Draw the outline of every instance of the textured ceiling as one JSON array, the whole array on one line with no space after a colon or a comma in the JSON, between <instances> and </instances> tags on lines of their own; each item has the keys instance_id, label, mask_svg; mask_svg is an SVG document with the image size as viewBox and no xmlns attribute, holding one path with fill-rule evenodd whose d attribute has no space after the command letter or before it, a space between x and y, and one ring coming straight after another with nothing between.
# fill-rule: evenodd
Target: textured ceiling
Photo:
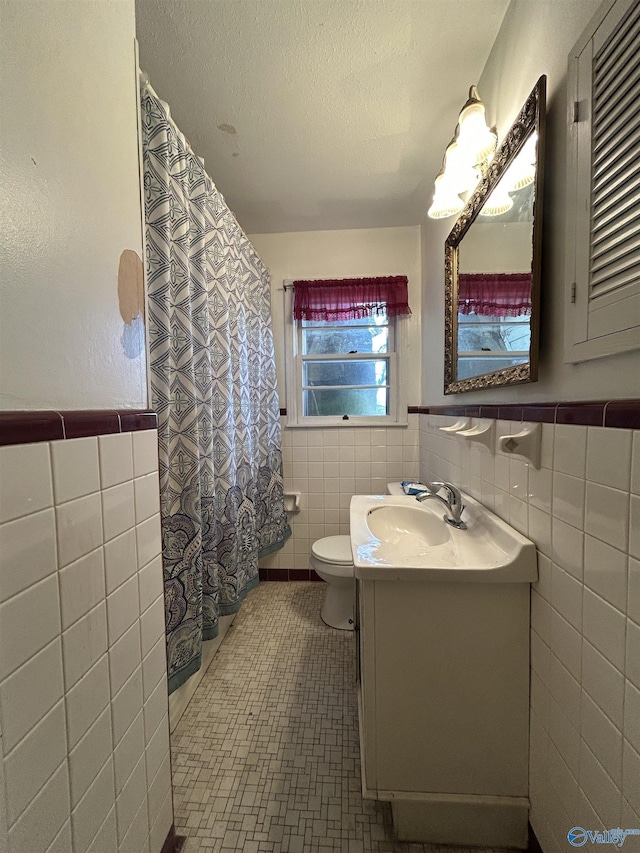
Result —
<instances>
[{"instance_id":1,"label":"textured ceiling","mask_svg":"<svg viewBox=\"0 0 640 853\"><path fill-rule=\"evenodd\" d=\"M159 96L169 103L173 116L247 233L375 227L417 224L423 220L431 198L433 182L470 84L477 83L510 0L136 0L137 32L140 48L140 64Z\"/></svg>"}]
</instances>

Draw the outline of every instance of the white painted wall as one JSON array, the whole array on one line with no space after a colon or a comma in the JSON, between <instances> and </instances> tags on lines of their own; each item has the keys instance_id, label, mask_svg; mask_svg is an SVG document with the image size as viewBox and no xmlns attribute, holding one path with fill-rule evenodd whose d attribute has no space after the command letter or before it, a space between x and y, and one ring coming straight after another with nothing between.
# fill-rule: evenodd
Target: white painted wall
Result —
<instances>
[{"instance_id":1,"label":"white painted wall","mask_svg":"<svg viewBox=\"0 0 640 853\"><path fill-rule=\"evenodd\" d=\"M120 340L125 326L119 312L117 285L119 258L125 248L142 255L136 112L137 104L134 0L101 0L97 2L38 2L34 0L1 0L1 146L0 169L3 252L0 291L0 409L144 407L147 399L144 349L135 359L126 357Z\"/></svg>"},{"instance_id":2,"label":"white painted wall","mask_svg":"<svg viewBox=\"0 0 640 853\"><path fill-rule=\"evenodd\" d=\"M542 310L539 382L529 385L464 394L456 397L443 395L443 345L444 283L443 244L454 220L426 221L422 226L423 294L423 404L532 401L539 400L621 399L640 395L640 351L573 365L563 363L564 309L564 262L566 204L566 78L568 54L600 4L600 0L512 0L478 85L480 94L486 105L488 124L495 124L502 139L540 75L547 74L547 138L543 244ZM464 101L466 93L460 92L460 106Z\"/></svg>"},{"instance_id":3,"label":"white painted wall","mask_svg":"<svg viewBox=\"0 0 640 853\"><path fill-rule=\"evenodd\" d=\"M405 354L407 369L407 405L420 405L420 329L421 325L420 272L420 229L416 226L335 231L317 231L251 235L250 239L272 276L272 308L278 388L282 408L286 405L284 354L284 304L282 287L284 279L307 279L340 278L393 275L407 275L409 282L409 303L413 313L406 319Z\"/></svg>"}]
</instances>

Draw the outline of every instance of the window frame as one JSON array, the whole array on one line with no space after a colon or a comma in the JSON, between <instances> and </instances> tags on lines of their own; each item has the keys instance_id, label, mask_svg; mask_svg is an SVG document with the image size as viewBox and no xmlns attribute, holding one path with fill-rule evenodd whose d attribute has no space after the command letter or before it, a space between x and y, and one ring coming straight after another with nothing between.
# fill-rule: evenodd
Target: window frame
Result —
<instances>
[{"instance_id":1,"label":"window frame","mask_svg":"<svg viewBox=\"0 0 640 853\"><path fill-rule=\"evenodd\" d=\"M343 428L408 426L408 413L406 399L406 382L404 378L404 333L402 317L388 317L389 339L389 351L385 353L354 353L353 361L377 359L386 359L388 363L389 414L384 416L360 416L350 415L346 420L342 415L320 416L304 416L302 379L303 377L303 360L344 360L349 354L318 354L309 359L302 356L302 322L293 319L293 280L284 280L285 367L287 427L336 427Z\"/></svg>"}]
</instances>

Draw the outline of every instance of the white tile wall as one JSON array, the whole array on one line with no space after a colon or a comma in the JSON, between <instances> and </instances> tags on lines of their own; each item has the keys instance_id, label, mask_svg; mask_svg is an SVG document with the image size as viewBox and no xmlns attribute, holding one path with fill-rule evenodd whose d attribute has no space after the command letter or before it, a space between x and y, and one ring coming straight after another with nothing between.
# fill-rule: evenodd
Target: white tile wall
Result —
<instances>
[{"instance_id":1,"label":"white tile wall","mask_svg":"<svg viewBox=\"0 0 640 853\"><path fill-rule=\"evenodd\" d=\"M59 505L67 501L100 491L101 483L98 458L98 439L94 437L87 437L69 441L55 441L50 444L55 502Z\"/></svg>"},{"instance_id":2,"label":"white tile wall","mask_svg":"<svg viewBox=\"0 0 640 853\"><path fill-rule=\"evenodd\" d=\"M69 754L69 764L71 787L71 804L73 808L77 805L88 789L100 770L113 752L111 725L110 708L106 708L87 731Z\"/></svg>"},{"instance_id":3,"label":"white tile wall","mask_svg":"<svg viewBox=\"0 0 640 853\"><path fill-rule=\"evenodd\" d=\"M162 763L149 787L148 794L148 812L149 826L151 827L150 850L160 850L167 833L165 829L161 839L159 838L154 841L154 832L162 834L162 816L166 811L166 807L165 803L167 796L164 781L170 773L170 764L169 757L165 756Z\"/></svg>"},{"instance_id":4,"label":"white tile wall","mask_svg":"<svg viewBox=\"0 0 640 853\"><path fill-rule=\"evenodd\" d=\"M137 568L136 531L132 528L119 536L106 543L104 547L106 586L106 591L109 595L128 579L136 574ZM162 581L161 572L157 580ZM157 574L157 566L152 574ZM139 572L148 571L146 567Z\"/></svg>"},{"instance_id":5,"label":"white tile wall","mask_svg":"<svg viewBox=\"0 0 640 853\"><path fill-rule=\"evenodd\" d=\"M111 646L133 626L140 615L137 577L132 577L124 583L107 598L107 610L109 642Z\"/></svg>"},{"instance_id":6,"label":"white tile wall","mask_svg":"<svg viewBox=\"0 0 640 853\"><path fill-rule=\"evenodd\" d=\"M97 492L56 506L56 520L58 551L58 566L63 567L85 555L102 545L104 541L101 513L102 505L101 494Z\"/></svg>"},{"instance_id":7,"label":"white tile wall","mask_svg":"<svg viewBox=\"0 0 640 853\"><path fill-rule=\"evenodd\" d=\"M10 823L14 822L22 813L65 758L66 754L65 724L63 702L61 701L55 705L3 759L6 784L7 816Z\"/></svg>"},{"instance_id":8,"label":"white tile wall","mask_svg":"<svg viewBox=\"0 0 640 853\"><path fill-rule=\"evenodd\" d=\"M103 435L98 438L100 473L103 489L130 481L133 477L133 446L132 433Z\"/></svg>"},{"instance_id":9,"label":"white tile wall","mask_svg":"<svg viewBox=\"0 0 640 853\"><path fill-rule=\"evenodd\" d=\"M62 634L62 638L64 673L66 690L70 690L81 677L85 675L98 660L107 652L108 646L106 608L103 600Z\"/></svg>"},{"instance_id":10,"label":"white tile wall","mask_svg":"<svg viewBox=\"0 0 640 853\"><path fill-rule=\"evenodd\" d=\"M2 557L3 570L0 574L0 603L19 592L28 588L56 571L56 535L55 516L53 507L16 520L0 524L0 553Z\"/></svg>"},{"instance_id":11,"label":"white tile wall","mask_svg":"<svg viewBox=\"0 0 640 853\"><path fill-rule=\"evenodd\" d=\"M68 745L70 750L74 748L80 739L107 706L110 700L109 689L108 657L106 652L91 669L66 693L66 714Z\"/></svg>"},{"instance_id":12,"label":"white tile wall","mask_svg":"<svg viewBox=\"0 0 640 853\"><path fill-rule=\"evenodd\" d=\"M2 718L4 749L8 753L33 728L64 695L61 644L60 637L56 638L0 683L0 706L2 710Z\"/></svg>"},{"instance_id":13,"label":"white tile wall","mask_svg":"<svg viewBox=\"0 0 640 853\"><path fill-rule=\"evenodd\" d=\"M292 534L282 549L261 561L261 567L308 570L311 544L321 537L349 533L349 505L352 494L386 493L388 482L417 477L419 468L418 435L419 414L410 414L408 427L323 429L319 428L286 428L284 418L282 425L282 447L285 490L301 492L300 512L288 515Z\"/></svg>"},{"instance_id":14,"label":"white tile wall","mask_svg":"<svg viewBox=\"0 0 640 853\"><path fill-rule=\"evenodd\" d=\"M117 745L132 723L143 704L142 677L142 669L140 664L134 672L112 699L112 713L114 745Z\"/></svg>"},{"instance_id":15,"label":"white tile wall","mask_svg":"<svg viewBox=\"0 0 640 853\"><path fill-rule=\"evenodd\" d=\"M95 837L87 853L102 853L102 851L107 851L116 850L118 846L117 839L116 810L112 808L104 822Z\"/></svg>"},{"instance_id":16,"label":"white tile wall","mask_svg":"<svg viewBox=\"0 0 640 853\"><path fill-rule=\"evenodd\" d=\"M71 832L71 822L67 821L54 840L51 845L47 850L47 853L68 853L72 848L73 844ZM105 845L103 849L115 849L115 846L110 848Z\"/></svg>"},{"instance_id":17,"label":"white tile wall","mask_svg":"<svg viewBox=\"0 0 640 853\"><path fill-rule=\"evenodd\" d=\"M70 787L67 761L63 761L55 772L47 781L17 820L10 826L8 837L10 851L34 851L47 850L48 845L52 843L61 830L69 823L70 807Z\"/></svg>"},{"instance_id":18,"label":"white tile wall","mask_svg":"<svg viewBox=\"0 0 640 853\"><path fill-rule=\"evenodd\" d=\"M105 591L104 555L102 548L98 548L90 553L60 570L58 574L62 620L62 629L66 630L95 607L105 600Z\"/></svg>"},{"instance_id":19,"label":"white tile wall","mask_svg":"<svg viewBox=\"0 0 640 853\"><path fill-rule=\"evenodd\" d=\"M144 757L140 756L117 800L116 809L118 838L122 849L141 849L140 844L148 838L148 814L146 804L146 775Z\"/></svg>"},{"instance_id":20,"label":"white tile wall","mask_svg":"<svg viewBox=\"0 0 640 853\"><path fill-rule=\"evenodd\" d=\"M72 812L72 827L73 847L74 851L86 850L93 841L95 836L106 818L114 802L114 784L113 761L111 756L93 780L82 798Z\"/></svg>"},{"instance_id":21,"label":"white tile wall","mask_svg":"<svg viewBox=\"0 0 640 853\"><path fill-rule=\"evenodd\" d=\"M173 821L169 756L168 719L160 547L156 430L0 448L0 720L0 848L6 836L11 853L159 853Z\"/></svg>"},{"instance_id":22,"label":"white tile wall","mask_svg":"<svg viewBox=\"0 0 640 853\"><path fill-rule=\"evenodd\" d=\"M43 443L39 444L17 445L0 447L0 524L10 520L29 515L53 505L53 490L49 446Z\"/></svg>"},{"instance_id":23,"label":"white tile wall","mask_svg":"<svg viewBox=\"0 0 640 853\"><path fill-rule=\"evenodd\" d=\"M114 759L116 794L119 796L129 779L138 762L142 760L145 747L143 713L140 711L114 751ZM139 803L134 803L136 812Z\"/></svg>"},{"instance_id":24,"label":"white tile wall","mask_svg":"<svg viewBox=\"0 0 640 853\"><path fill-rule=\"evenodd\" d=\"M589 829L640 828L640 562L640 432L619 429L542 424L542 467L538 470L506 456L463 444L463 440L438 431L456 419L426 414L420 417L420 476L452 481L530 537L538 545L539 579L531 591L531 692L530 779L531 822L545 853L568 849L567 830L577 824ZM499 435L519 431L520 423L497 421Z\"/></svg>"},{"instance_id":25,"label":"white tile wall","mask_svg":"<svg viewBox=\"0 0 640 853\"><path fill-rule=\"evenodd\" d=\"M157 482L157 437L154 431L0 448L0 751L0 836L6 820L11 853L101 853L105 850L158 853L172 823ZM542 467L537 471L519 460L472 446L437 430L452 418L411 415L408 429L283 430L284 489L301 491L301 512L290 516L293 535L284 548L264 561L265 567L308 569L310 544L321 536L348 533L351 494L383 492L388 481L419 477L454 481L535 541L539 552L539 579L532 590L531 759L531 820L546 853L566 848L566 829L576 823L591 827L640 826L640 433L624 430L543 424ZM520 423L497 422L499 435L519 430Z\"/></svg>"},{"instance_id":26,"label":"white tile wall","mask_svg":"<svg viewBox=\"0 0 640 853\"><path fill-rule=\"evenodd\" d=\"M165 640L163 635L145 657L142 662L143 695L145 703L148 701L157 685L162 678L166 676L166 663Z\"/></svg>"},{"instance_id":27,"label":"white tile wall","mask_svg":"<svg viewBox=\"0 0 640 853\"><path fill-rule=\"evenodd\" d=\"M52 575L4 602L0 607L0 681L32 658L36 653L60 634L60 610L57 577Z\"/></svg>"},{"instance_id":28,"label":"white tile wall","mask_svg":"<svg viewBox=\"0 0 640 853\"><path fill-rule=\"evenodd\" d=\"M133 483L129 481L105 490L102 495L102 507L104 527L104 541L106 542L133 528L135 524Z\"/></svg>"}]
</instances>

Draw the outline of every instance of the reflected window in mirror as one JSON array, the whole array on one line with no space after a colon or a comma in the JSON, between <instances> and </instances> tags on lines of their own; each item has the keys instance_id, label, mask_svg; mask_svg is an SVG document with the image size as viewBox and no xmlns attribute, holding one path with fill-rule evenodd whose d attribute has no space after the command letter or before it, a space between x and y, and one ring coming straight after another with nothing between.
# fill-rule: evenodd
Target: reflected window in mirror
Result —
<instances>
[{"instance_id":1,"label":"reflected window in mirror","mask_svg":"<svg viewBox=\"0 0 640 853\"><path fill-rule=\"evenodd\" d=\"M474 192L454 226L445 244L445 394L536 380L539 312L542 165L545 77L539 81L498 151L478 189Z\"/></svg>"},{"instance_id":2,"label":"reflected window in mirror","mask_svg":"<svg viewBox=\"0 0 640 853\"><path fill-rule=\"evenodd\" d=\"M457 381L526 363L529 359L531 340L530 318L531 312L531 275L517 274L460 274L458 297L458 348Z\"/></svg>"}]
</instances>

